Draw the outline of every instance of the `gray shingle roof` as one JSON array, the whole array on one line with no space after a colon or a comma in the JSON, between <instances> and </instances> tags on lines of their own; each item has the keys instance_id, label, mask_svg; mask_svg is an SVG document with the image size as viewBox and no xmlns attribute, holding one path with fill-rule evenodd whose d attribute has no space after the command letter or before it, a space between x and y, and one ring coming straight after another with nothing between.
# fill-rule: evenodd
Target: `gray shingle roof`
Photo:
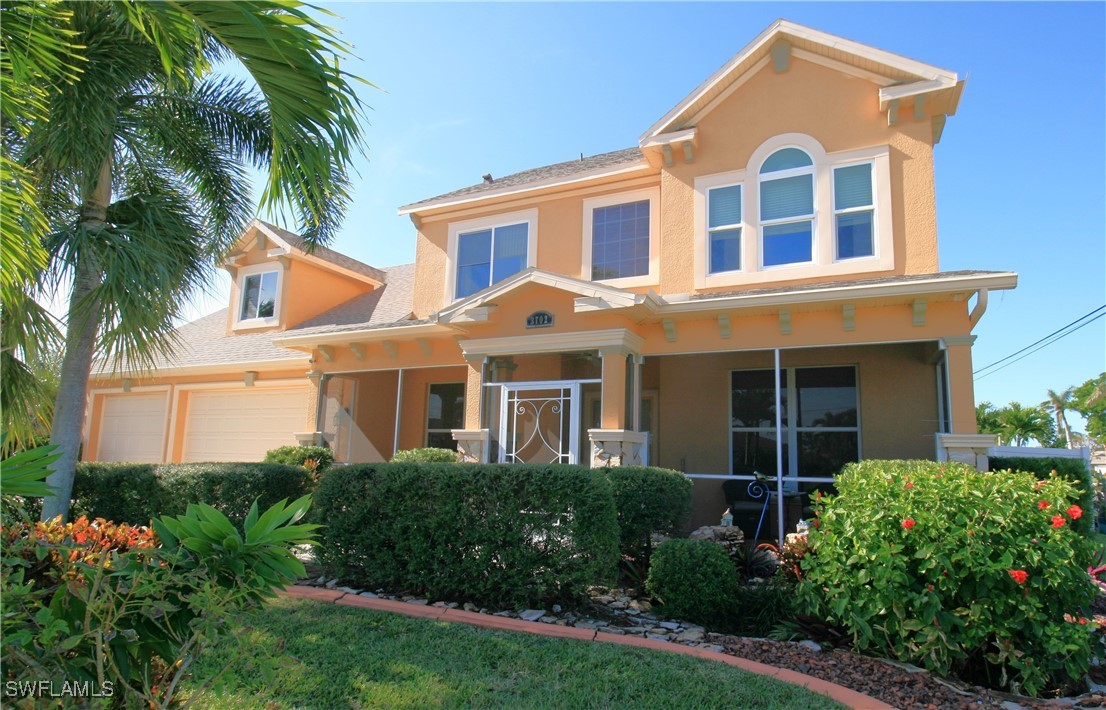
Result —
<instances>
[{"instance_id":1,"label":"gray shingle roof","mask_svg":"<svg viewBox=\"0 0 1106 710\"><path fill-rule=\"evenodd\" d=\"M475 197L483 193L559 178L566 178L587 173L598 169L636 163L644 159L642 151L637 147L625 149L531 169L494 179L491 183L484 182L406 205L399 209L404 210L428 205L436 202L465 197Z\"/></svg>"},{"instance_id":2,"label":"gray shingle roof","mask_svg":"<svg viewBox=\"0 0 1106 710\"><path fill-rule=\"evenodd\" d=\"M335 333L396 325L409 325L417 323L412 317L415 264L407 264L383 269L385 285L381 288L354 298L286 331L285 335L299 335Z\"/></svg>"},{"instance_id":3,"label":"gray shingle roof","mask_svg":"<svg viewBox=\"0 0 1106 710\"><path fill-rule=\"evenodd\" d=\"M291 246L298 251L309 254L322 260L382 283L384 279L384 272L380 269L376 268L340 253L323 246L316 246L312 251L308 252L306 242L299 236L289 231L267 222L261 222L268 228L275 232Z\"/></svg>"}]
</instances>

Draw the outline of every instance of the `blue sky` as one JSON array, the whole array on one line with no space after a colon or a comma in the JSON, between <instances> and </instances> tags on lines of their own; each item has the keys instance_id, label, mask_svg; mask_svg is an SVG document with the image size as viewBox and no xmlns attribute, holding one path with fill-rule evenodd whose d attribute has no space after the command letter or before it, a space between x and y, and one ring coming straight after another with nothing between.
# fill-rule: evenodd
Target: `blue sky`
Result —
<instances>
[{"instance_id":1,"label":"blue sky","mask_svg":"<svg viewBox=\"0 0 1106 710\"><path fill-rule=\"evenodd\" d=\"M415 230L409 220L395 215L398 206L475 183L486 171L498 177L527 168L632 146L640 134L774 20L783 18L954 71L969 79L958 114L950 118L935 157L941 269L1013 270L1021 274L1017 291L995 294L976 332L975 363L978 368L1005 357L1106 302L1106 6L1102 3L754 3L388 4L348 2L322 4L342 17L333 21L359 57L347 69L379 86L360 92L368 107L368 159L360 164L348 219L333 248L378 267L414 261ZM977 401L1038 403L1046 391L1080 383L1106 369L1106 318L976 384ZM224 276L212 295L196 303L196 315L224 307L228 280Z\"/></svg>"}]
</instances>

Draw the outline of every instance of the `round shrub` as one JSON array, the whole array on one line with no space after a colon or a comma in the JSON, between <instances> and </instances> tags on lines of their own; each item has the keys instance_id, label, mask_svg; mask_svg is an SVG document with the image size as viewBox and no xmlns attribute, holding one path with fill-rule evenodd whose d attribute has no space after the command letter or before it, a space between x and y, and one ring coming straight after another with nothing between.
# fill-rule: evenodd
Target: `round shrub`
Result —
<instances>
[{"instance_id":1,"label":"round shrub","mask_svg":"<svg viewBox=\"0 0 1106 710\"><path fill-rule=\"evenodd\" d=\"M651 555L653 534L673 535L679 533L690 513L692 482L685 475L677 471L653 467L635 467L627 466L604 469L614 495L620 531L620 554L647 565Z\"/></svg>"},{"instance_id":2,"label":"round shrub","mask_svg":"<svg viewBox=\"0 0 1106 710\"><path fill-rule=\"evenodd\" d=\"M730 628L737 608L736 591L738 579L734 565L721 546L706 540L674 539L662 542L653 553L646 585L647 591L662 603L664 614L672 618L693 622L717 630Z\"/></svg>"},{"instance_id":3,"label":"round shrub","mask_svg":"<svg viewBox=\"0 0 1106 710\"><path fill-rule=\"evenodd\" d=\"M922 666L938 673L1035 695L1083 675L1089 667L1094 625L1085 619L1095 591L1086 571L1091 555L1090 543L1070 525L1085 514L1076 501L1080 492L1060 475L1039 482L1031 473L982 473L962 464L921 461L869 461L848 465L837 479L838 495L815 501L816 519L809 535L810 553L803 558L800 596L814 616L847 628L857 649Z\"/></svg>"},{"instance_id":4,"label":"round shrub","mask_svg":"<svg viewBox=\"0 0 1106 710\"><path fill-rule=\"evenodd\" d=\"M307 446L289 445L270 450L265 454L264 463L276 463L306 468L313 473L320 473L333 464L334 458L332 451L324 446ZM314 462L313 465L307 462Z\"/></svg>"},{"instance_id":5,"label":"round shrub","mask_svg":"<svg viewBox=\"0 0 1106 710\"><path fill-rule=\"evenodd\" d=\"M449 449L429 447L397 451L390 462L397 463L454 463L458 462L458 453Z\"/></svg>"}]
</instances>

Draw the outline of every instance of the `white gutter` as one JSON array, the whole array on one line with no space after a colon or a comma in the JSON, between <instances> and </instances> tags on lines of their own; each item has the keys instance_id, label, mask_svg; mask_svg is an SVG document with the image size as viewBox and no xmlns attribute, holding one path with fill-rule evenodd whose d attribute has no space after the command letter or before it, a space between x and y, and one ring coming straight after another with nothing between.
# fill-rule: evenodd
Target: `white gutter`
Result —
<instances>
[{"instance_id":1,"label":"white gutter","mask_svg":"<svg viewBox=\"0 0 1106 710\"><path fill-rule=\"evenodd\" d=\"M462 196L423 203L414 203L400 207L396 215L401 216L420 213L428 210L460 206L489 199L526 193L542 189L571 185L607 177L611 177L644 170L652 168L647 161L641 160L612 170L607 166L583 173L579 173L568 177L549 178L510 187L483 191L467 196Z\"/></svg>"},{"instance_id":2,"label":"white gutter","mask_svg":"<svg viewBox=\"0 0 1106 710\"><path fill-rule=\"evenodd\" d=\"M309 356L269 360L224 362L199 365L158 367L154 369L130 369L115 371L100 370L92 373L90 380L104 379L108 380L126 377L141 377L158 378L165 376L181 376L226 373L232 373L237 370L267 372L306 366Z\"/></svg>"},{"instance_id":3,"label":"white gutter","mask_svg":"<svg viewBox=\"0 0 1106 710\"><path fill-rule=\"evenodd\" d=\"M273 344L279 347L291 348L302 347L311 347L323 344L332 344L336 341L348 342L352 341L357 342L394 339L398 337L403 339L438 333L452 333L452 329L433 323L422 323L411 325L403 326L368 328L344 331L332 331L327 333L285 336L273 339Z\"/></svg>"},{"instance_id":4,"label":"white gutter","mask_svg":"<svg viewBox=\"0 0 1106 710\"><path fill-rule=\"evenodd\" d=\"M1016 288L1018 275L1014 271L983 276L971 276L917 280L907 282L871 284L809 289L796 292L740 295L672 302L667 301L657 309L662 313L692 313L716 310L720 308L752 308L785 306L812 302L837 301L910 296L961 291L983 291L988 289L1003 290Z\"/></svg>"}]
</instances>

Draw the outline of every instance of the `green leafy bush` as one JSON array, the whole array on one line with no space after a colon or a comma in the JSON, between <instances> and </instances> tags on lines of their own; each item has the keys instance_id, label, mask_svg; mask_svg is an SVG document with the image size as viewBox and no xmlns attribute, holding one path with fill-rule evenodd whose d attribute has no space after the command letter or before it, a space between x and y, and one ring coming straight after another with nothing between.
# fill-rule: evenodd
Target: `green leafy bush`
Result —
<instances>
[{"instance_id":1,"label":"green leafy bush","mask_svg":"<svg viewBox=\"0 0 1106 710\"><path fill-rule=\"evenodd\" d=\"M739 584L735 591L735 610L733 623L725 631L743 635L758 637L768 637L780 623L791 619L795 612L795 585L778 574L764 582Z\"/></svg>"},{"instance_id":2,"label":"green leafy bush","mask_svg":"<svg viewBox=\"0 0 1106 710\"><path fill-rule=\"evenodd\" d=\"M146 526L155 516L183 514L189 503L205 503L222 512L236 525L242 525L253 502L267 508L284 499L297 499L313 490L311 474L301 467L280 464L242 463L154 464L99 463L81 463L77 467L73 490L72 514Z\"/></svg>"},{"instance_id":3,"label":"green leafy bush","mask_svg":"<svg viewBox=\"0 0 1106 710\"><path fill-rule=\"evenodd\" d=\"M356 465L334 469L321 480L316 495L318 520L326 525L321 532L320 562L349 582L421 594L437 599L469 600L488 606L529 605L555 601L570 603L582 598L587 586L611 580L617 560L618 530L609 481L585 467L558 465L502 465L393 463Z\"/></svg>"},{"instance_id":4,"label":"green leafy bush","mask_svg":"<svg viewBox=\"0 0 1106 710\"><path fill-rule=\"evenodd\" d=\"M1053 472L1071 482L1080 491L1076 503L1088 514L1070 523L1074 529L1085 534L1092 532L1094 521L1091 512L1095 506L1094 489L1091 470L1083 459L1051 457L1047 458L1023 457L991 457L989 468L993 471L1020 471L1034 474L1038 480L1048 480Z\"/></svg>"},{"instance_id":5,"label":"green leafy bush","mask_svg":"<svg viewBox=\"0 0 1106 710\"><path fill-rule=\"evenodd\" d=\"M457 452L450 449L429 447L396 451L392 459L392 463L454 463L458 462L458 456Z\"/></svg>"},{"instance_id":6,"label":"green leafy bush","mask_svg":"<svg viewBox=\"0 0 1106 710\"><path fill-rule=\"evenodd\" d=\"M1089 541L1072 529L1071 522L1082 518L1074 485L1058 476L1038 482L1031 473L980 473L966 465L916 461L871 461L848 465L837 479L838 496L821 498L809 538L811 551L802 560L801 597L816 617L847 628L857 649L920 665L941 674L1034 694L1082 676L1089 667L1093 627L1084 617L1095 593L1086 571L1090 555Z\"/></svg>"},{"instance_id":7,"label":"green leafy bush","mask_svg":"<svg viewBox=\"0 0 1106 710\"><path fill-rule=\"evenodd\" d=\"M673 535L680 532L690 513L692 485L690 479L676 471L650 467L627 467L612 467L603 471L610 482L616 508L620 533L620 553L625 557L642 561L647 568L652 551L652 537L654 533Z\"/></svg>"},{"instance_id":8,"label":"green leafy bush","mask_svg":"<svg viewBox=\"0 0 1106 710\"><path fill-rule=\"evenodd\" d=\"M9 498L1 513L0 538L4 553L0 562L0 592L5 606L0 625L0 677L17 684L63 679L71 683L94 683L92 690L112 696L112 703L121 707L167 707L173 704L180 679L192 674L192 664L204 649L227 635L233 618L304 574L303 566L288 549L291 545L311 543L313 526L296 524L311 503L307 496L288 506L283 500L260 516L255 504L247 513L243 534L221 513L209 506L190 506L182 516L153 521L156 533L147 528L84 518L71 522L31 522L20 500ZM24 496L41 495L49 456L8 461L0 472L0 487Z\"/></svg>"},{"instance_id":9,"label":"green leafy bush","mask_svg":"<svg viewBox=\"0 0 1106 710\"><path fill-rule=\"evenodd\" d=\"M661 610L668 617L700 624L712 630L729 631L734 625L737 615L737 573L733 563L722 547L707 540L671 539L659 545L653 555L646 584L647 591L662 604Z\"/></svg>"},{"instance_id":10,"label":"green leafy bush","mask_svg":"<svg viewBox=\"0 0 1106 710\"><path fill-rule=\"evenodd\" d=\"M307 446L289 445L270 450L265 454L264 463L275 463L303 467L313 473L321 473L331 466L334 461L333 452L326 446Z\"/></svg>"}]
</instances>

